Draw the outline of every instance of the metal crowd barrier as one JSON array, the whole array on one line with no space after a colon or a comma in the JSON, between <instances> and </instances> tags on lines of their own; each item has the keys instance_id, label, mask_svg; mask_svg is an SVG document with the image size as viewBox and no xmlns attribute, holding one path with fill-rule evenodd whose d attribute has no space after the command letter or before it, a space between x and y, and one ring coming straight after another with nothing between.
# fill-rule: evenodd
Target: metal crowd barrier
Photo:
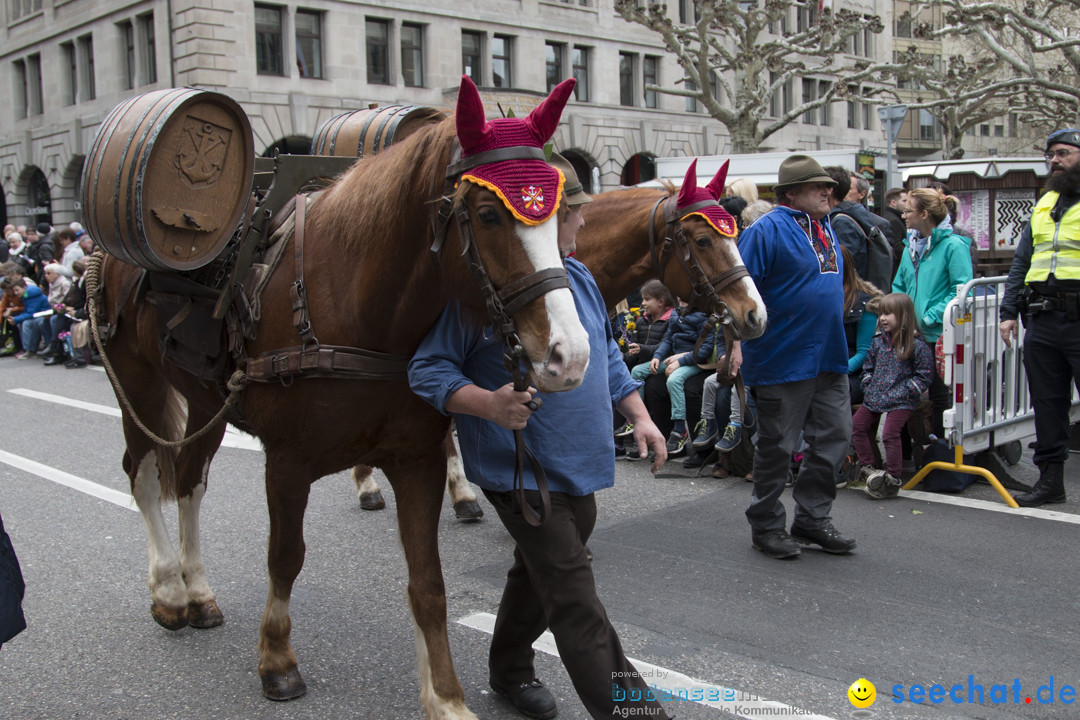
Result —
<instances>
[{"instance_id":1,"label":"metal crowd barrier","mask_svg":"<svg viewBox=\"0 0 1080 720\"><path fill-rule=\"evenodd\" d=\"M1019 507L993 473L982 467L964 464L962 455L992 449L1004 449L1012 443L1021 443L1035 435L1034 419L1023 362L1023 324L1019 323L1017 339L1007 348L999 333L999 307L1004 295L1006 276L979 278L957 287L957 295L947 306L944 316L943 348L945 357L944 382L952 386L953 407L945 411L943 418L946 438L954 448L954 463L930 462L902 487L911 490L933 469L943 469L979 475L987 480L1011 507ZM1071 415L1072 422L1080 421L1080 400L1074 388Z\"/></svg>"}]
</instances>

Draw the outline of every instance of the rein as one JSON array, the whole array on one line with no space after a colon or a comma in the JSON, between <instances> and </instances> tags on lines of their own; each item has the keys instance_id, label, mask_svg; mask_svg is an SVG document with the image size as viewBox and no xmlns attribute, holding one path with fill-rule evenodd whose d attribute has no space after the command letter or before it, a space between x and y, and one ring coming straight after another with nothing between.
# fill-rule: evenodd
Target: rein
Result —
<instances>
[{"instance_id":1,"label":"rein","mask_svg":"<svg viewBox=\"0 0 1080 720\"><path fill-rule=\"evenodd\" d=\"M555 289L571 287L565 267L536 271L514 281L499 290L495 289L485 268L477 245L468 206L462 202L455 209L451 194L462 173L481 165L515 159L545 159L542 149L525 146L501 148L462 158L460 145L455 140L451 163L447 167L443 190L432 219L434 238L431 250L436 253L441 250L451 217L455 220L469 269L479 286L495 335L502 341L504 348L504 365L512 377L514 389L520 392L527 391L530 383L521 368L523 360L528 360L512 317L529 303ZM514 430L515 468L511 505L531 526L540 527L551 513L550 491L545 471L525 440L522 430ZM525 463L532 469L540 497L541 506L539 512L527 501L524 484ZM535 412L542 404L540 397L525 403Z\"/></svg>"}]
</instances>

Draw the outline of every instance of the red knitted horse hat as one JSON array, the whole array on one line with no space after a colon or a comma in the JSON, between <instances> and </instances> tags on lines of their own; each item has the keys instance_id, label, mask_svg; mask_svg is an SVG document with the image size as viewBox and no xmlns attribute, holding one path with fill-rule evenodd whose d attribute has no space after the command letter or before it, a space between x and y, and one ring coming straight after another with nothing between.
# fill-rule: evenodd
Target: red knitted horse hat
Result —
<instances>
[{"instance_id":1,"label":"red knitted horse hat","mask_svg":"<svg viewBox=\"0 0 1080 720\"><path fill-rule=\"evenodd\" d=\"M464 158L494 149L521 146L541 148L554 134L564 107L573 91L576 81L572 78L562 82L525 118L497 118L488 122L478 90L470 78L463 74L460 86L456 112L456 130ZM482 186L497 194L516 219L528 225L538 225L552 216L558 207L565 179L560 171L540 159L514 159L484 164L462 174L462 179Z\"/></svg>"},{"instance_id":2,"label":"red knitted horse hat","mask_svg":"<svg viewBox=\"0 0 1080 720\"><path fill-rule=\"evenodd\" d=\"M704 189L697 186L696 159L688 167L677 201L678 208L685 208L701 201L718 200L723 194L730 160L725 161L714 177ZM680 218L681 219L695 215L699 216L707 222L720 234L730 237L737 236L737 226L734 218L720 205L710 205L690 212Z\"/></svg>"}]
</instances>

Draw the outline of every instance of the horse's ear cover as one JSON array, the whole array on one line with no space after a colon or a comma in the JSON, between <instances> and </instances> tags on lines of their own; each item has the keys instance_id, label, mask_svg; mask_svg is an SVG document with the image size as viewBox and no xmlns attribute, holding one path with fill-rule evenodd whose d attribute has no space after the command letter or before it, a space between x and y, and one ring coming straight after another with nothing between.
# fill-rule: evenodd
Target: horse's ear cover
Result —
<instances>
[{"instance_id":1,"label":"horse's ear cover","mask_svg":"<svg viewBox=\"0 0 1080 720\"><path fill-rule=\"evenodd\" d=\"M525 118L497 118L487 122L479 91L467 75L463 75L460 85L455 122L463 158L493 150L519 147L540 149L555 133L563 110L573 91L576 81L572 78L562 82ZM464 173L460 179L482 186L495 193L517 220L529 225L538 225L554 215L559 205L565 180L563 174L540 158L521 157L479 165Z\"/></svg>"},{"instance_id":2,"label":"horse's ear cover","mask_svg":"<svg viewBox=\"0 0 1080 720\"><path fill-rule=\"evenodd\" d=\"M730 162L728 158L721 166L712 180L708 184L705 188L709 191L713 198L719 200L724 194L726 179Z\"/></svg>"},{"instance_id":3,"label":"horse's ear cover","mask_svg":"<svg viewBox=\"0 0 1080 720\"><path fill-rule=\"evenodd\" d=\"M688 168L677 199L677 206L682 209L702 201L715 201L722 197L730 160L726 160L706 188L697 187L696 157ZM737 226L733 217L722 207L717 204L712 204L686 214L679 219L696 216L705 221L723 236L732 237L737 236Z\"/></svg>"}]
</instances>

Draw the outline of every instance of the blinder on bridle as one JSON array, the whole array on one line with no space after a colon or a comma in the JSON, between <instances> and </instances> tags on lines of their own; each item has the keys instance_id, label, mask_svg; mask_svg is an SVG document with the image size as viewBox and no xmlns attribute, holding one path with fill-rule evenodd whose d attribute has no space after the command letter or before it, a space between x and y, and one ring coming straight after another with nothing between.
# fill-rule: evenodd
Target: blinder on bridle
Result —
<instances>
[{"instance_id":1,"label":"blinder on bridle","mask_svg":"<svg viewBox=\"0 0 1080 720\"><path fill-rule=\"evenodd\" d=\"M493 286L479 253L467 203L459 202L456 206L453 197L455 187L465 173L480 166L511 160L546 160L543 149L529 146L513 146L494 149L463 157L460 143L455 139L449 166L446 170L443 190L432 211L433 242L430 249L436 253L441 251L451 218L455 219L468 266L480 288L495 334L504 344L504 365L513 378L515 391L528 390L529 383L520 366L526 357L513 316L529 303L556 289L571 287L565 267L550 268L533 272L518 279L497 290ZM526 444L521 431L514 431L516 452L513 505L530 525L540 526L550 514L551 508L546 474L538 460ZM526 459L531 466L541 499L541 508L539 512L526 501L523 479L524 463ZM537 397L526 404L534 411L540 408L542 401Z\"/></svg>"},{"instance_id":2,"label":"blinder on bridle","mask_svg":"<svg viewBox=\"0 0 1080 720\"><path fill-rule=\"evenodd\" d=\"M691 244L682 227L681 220L691 214L708 207L719 207L719 203L713 199L703 200L680 207L675 196L668 196L658 200L650 213L649 228L649 243L654 271L658 279L663 282L668 250L677 259L692 286L693 294L687 301L692 306L698 298L707 300L721 324L730 326L733 319L729 306L720 298L719 292L743 277L749 277L749 273L744 266L738 265L709 278L695 254L691 250ZM655 217L662 203L666 230L662 245L657 246L655 231Z\"/></svg>"}]
</instances>

